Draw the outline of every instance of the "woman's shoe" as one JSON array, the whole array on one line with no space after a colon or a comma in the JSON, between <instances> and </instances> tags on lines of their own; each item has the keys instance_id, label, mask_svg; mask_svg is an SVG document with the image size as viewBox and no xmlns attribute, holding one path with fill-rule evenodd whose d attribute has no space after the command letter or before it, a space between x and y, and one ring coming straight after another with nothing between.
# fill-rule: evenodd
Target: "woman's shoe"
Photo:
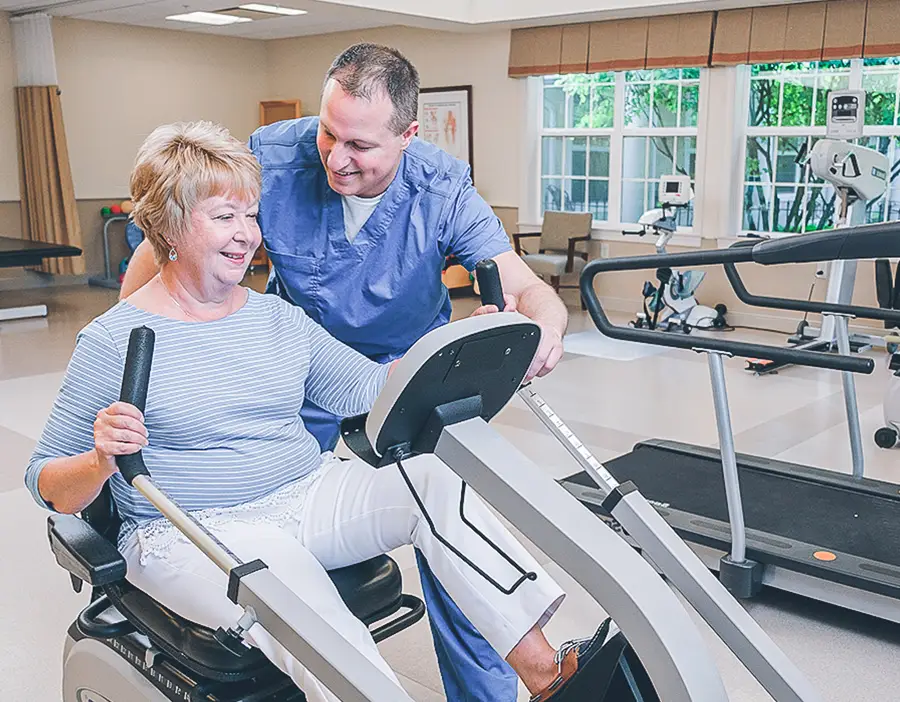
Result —
<instances>
[{"instance_id":1,"label":"woman's shoe","mask_svg":"<svg viewBox=\"0 0 900 702\"><path fill-rule=\"evenodd\" d=\"M611 678L612 671L606 656L602 657L597 656L606 642L610 627L611 619L606 619L592 638L568 642L561 646L555 657L560 670L557 678L541 691L530 698L530 702L592 702L603 697L597 697L598 692L602 695L608 686ZM594 697L589 697L592 692Z\"/></svg>"}]
</instances>

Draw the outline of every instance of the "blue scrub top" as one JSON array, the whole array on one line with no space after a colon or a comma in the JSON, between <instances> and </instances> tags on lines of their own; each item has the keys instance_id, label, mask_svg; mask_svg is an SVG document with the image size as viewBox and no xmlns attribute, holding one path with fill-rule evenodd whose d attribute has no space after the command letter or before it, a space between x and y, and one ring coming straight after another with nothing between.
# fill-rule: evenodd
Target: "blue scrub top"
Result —
<instances>
[{"instance_id":1,"label":"blue scrub top","mask_svg":"<svg viewBox=\"0 0 900 702\"><path fill-rule=\"evenodd\" d=\"M446 257L453 255L470 271L478 261L512 250L499 219L472 186L468 164L415 137L403 154L396 176L352 244L346 239L341 197L329 187L316 145L318 117L308 117L259 128L250 138L250 147L262 166L262 193L258 218L264 243L274 268L267 289L300 306L335 337L374 360L384 363L401 355L423 334L450 321L451 302L440 277ZM310 404L301 410L305 423L325 451L334 447L338 437L339 419Z\"/></svg>"}]
</instances>

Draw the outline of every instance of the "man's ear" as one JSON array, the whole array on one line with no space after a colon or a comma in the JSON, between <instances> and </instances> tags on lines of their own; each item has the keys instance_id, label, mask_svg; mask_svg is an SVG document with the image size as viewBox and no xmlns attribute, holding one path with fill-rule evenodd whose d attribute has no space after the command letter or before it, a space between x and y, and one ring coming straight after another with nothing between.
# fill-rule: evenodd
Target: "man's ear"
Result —
<instances>
[{"instance_id":1,"label":"man's ear","mask_svg":"<svg viewBox=\"0 0 900 702\"><path fill-rule=\"evenodd\" d=\"M401 134L401 138L403 142L402 148L404 149L407 148L412 139L418 131L419 125L418 121L413 121L407 129Z\"/></svg>"}]
</instances>

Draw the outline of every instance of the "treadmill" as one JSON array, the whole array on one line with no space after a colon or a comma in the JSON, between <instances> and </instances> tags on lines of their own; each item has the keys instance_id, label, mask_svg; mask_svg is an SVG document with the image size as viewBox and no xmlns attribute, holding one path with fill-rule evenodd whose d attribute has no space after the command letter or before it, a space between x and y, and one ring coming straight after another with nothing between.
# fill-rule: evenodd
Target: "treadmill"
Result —
<instances>
[{"instance_id":1,"label":"treadmill","mask_svg":"<svg viewBox=\"0 0 900 702\"><path fill-rule=\"evenodd\" d=\"M894 321L900 318L897 311L820 302L759 298L766 306L792 310L807 310L833 316L841 354L680 335L612 325L593 288L593 279L600 273L631 270L652 270L662 265L683 266L754 264L767 265L900 256L900 222L855 227L716 250L591 261L581 276L581 292L593 320L602 334L616 339L705 353L709 360L720 450L658 439L639 442L632 451L605 464L617 481L632 481L672 527L737 597L752 597L765 585L900 623L900 485L864 478L853 374L873 372L873 359L850 355L847 318L863 311L866 317ZM798 464L735 453L722 360L724 356L761 359L842 371L850 431L854 446L854 474L849 475ZM614 520L589 475L583 471L560 482L584 504L608 522Z\"/></svg>"}]
</instances>

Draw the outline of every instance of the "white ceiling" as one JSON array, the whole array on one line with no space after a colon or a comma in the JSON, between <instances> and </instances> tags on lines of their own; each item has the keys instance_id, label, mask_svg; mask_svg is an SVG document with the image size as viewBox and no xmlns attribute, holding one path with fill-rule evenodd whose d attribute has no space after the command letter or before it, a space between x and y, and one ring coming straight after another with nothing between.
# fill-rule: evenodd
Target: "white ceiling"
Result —
<instances>
[{"instance_id":1,"label":"white ceiling","mask_svg":"<svg viewBox=\"0 0 900 702\"><path fill-rule=\"evenodd\" d=\"M304 16L274 16L270 19L216 27L165 20L168 15L197 11L214 11L234 7L246 0L0 0L0 12L23 13L33 11L45 11L54 16L261 39L274 39L394 25L403 25L452 31L473 31L504 27L524 26L618 18L649 13L664 14L777 3L777 0L555 0L551 3L546 0L281 0L260 0L308 11Z\"/></svg>"}]
</instances>

